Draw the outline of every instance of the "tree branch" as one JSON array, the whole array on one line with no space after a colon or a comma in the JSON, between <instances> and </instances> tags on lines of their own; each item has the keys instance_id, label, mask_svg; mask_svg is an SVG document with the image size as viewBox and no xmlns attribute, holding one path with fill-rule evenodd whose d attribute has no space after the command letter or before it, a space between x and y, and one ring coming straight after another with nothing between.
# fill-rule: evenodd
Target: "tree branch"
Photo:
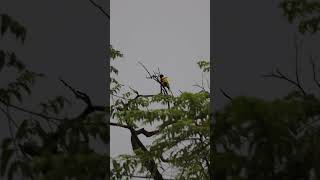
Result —
<instances>
[{"instance_id":1,"label":"tree branch","mask_svg":"<svg viewBox=\"0 0 320 180\"><path fill-rule=\"evenodd\" d=\"M142 134L143 134L147 137L150 137L160 132L158 131L160 130L151 131L147 131L143 128L142 128L138 130L136 130L137 135Z\"/></svg>"},{"instance_id":2,"label":"tree branch","mask_svg":"<svg viewBox=\"0 0 320 180\"><path fill-rule=\"evenodd\" d=\"M71 90L76 97L76 98L81 100L87 105L86 107L83 111L77 118L84 118L90 114L91 113L97 111L106 112L106 108L108 107L92 105L92 103L90 97L85 93L75 89L68 84L63 80L60 77L60 81L67 87Z\"/></svg>"},{"instance_id":3,"label":"tree branch","mask_svg":"<svg viewBox=\"0 0 320 180\"><path fill-rule=\"evenodd\" d=\"M269 74L262 75L262 77L270 77L284 80L292 84L298 88L303 94L304 95L306 95L307 94L303 88L300 83L290 79L290 78L285 75L278 69L276 69L276 73L273 72Z\"/></svg>"},{"instance_id":4,"label":"tree branch","mask_svg":"<svg viewBox=\"0 0 320 180\"><path fill-rule=\"evenodd\" d=\"M295 35L294 43L295 49L295 81L291 79L287 76L282 73L277 67L276 72L275 74L274 72L267 74L261 76L264 77L269 77L281 79L286 81L292 84L298 88L303 94L305 96L307 94L305 90L304 89L301 84L299 70L298 66L299 54L299 45Z\"/></svg>"},{"instance_id":5,"label":"tree branch","mask_svg":"<svg viewBox=\"0 0 320 180\"><path fill-rule=\"evenodd\" d=\"M163 178L157 167L157 165L155 161L151 158L148 160L143 160L146 161L142 163L145 167L146 168L147 168L154 180L163 180ZM140 149L146 153L146 157L150 153L140 140L138 137L138 135L135 131L131 129L130 131L131 133L131 142L133 151Z\"/></svg>"},{"instance_id":6,"label":"tree branch","mask_svg":"<svg viewBox=\"0 0 320 180\"><path fill-rule=\"evenodd\" d=\"M160 132L159 131L159 130L152 131L148 131L143 128L136 130L131 126L117 123L110 122L109 125L118 127L125 128L129 130L131 130L135 132L135 134L139 135L142 134L147 137L150 137Z\"/></svg>"},{"instance_id":7,"label":"tree branch","mask_svg":"<svg viewBox=\"0 0 320 180\"><path fill-rule=\"evenodd\" d=\"M313 75L313 79L316 84L318 88L320 88L320 84L318 80L317 81L316 72L316 66L312 56L310 56L310 62L312 66Z\"/></svg>"},{"instance_id":8,"label":"tree branch","mask_svg":"<svg viewBox=\"0 0 320 180\"><path fill-rule=\"evenodd\" d=\"M228 99L232 101L233 100L232 97L227 94L224 90L220 88L220 92Z\"/></svg>"},{"instance_id":9,"label":"tree branch","mask_svg":"<svg viewBox=\"0 0 320 180\"><path fill-rule=\"evenodd\" d=\"M300 78L298 65L299 57L299 47L298 40L295 34L294 46L295 44L295 70L296 80L297 84L301 85L300 84Z\"/></svg>"},{"instance_id":10,"label":"tree branch","mask_svg":"<svg viewBox=\"0 0 320 180\"><path fill-rule=\"evenodd\" d=\"M110 19L110 15L101 7L103 6L101 6L94 1L93 0L89 0L93 6L94 6L100 10L107 18L109 21Z\"/></svg>"},{"instance_id":11,"label":"tree branch","mask_svg":"<svg viewBox=\"0 0 320 180\"><path fill-rule=\"evenodd\" d=\"M65 119L62 119L58 118L45 115L40 113L34 112L30 110L25 109L9 103L4 101L5 100L0 99L0 102L5 105L20 111L23 112L37 116L47 120L53 119L51 120L61 121Z\"/></svg>"},{"instance_id":12,"label":"tree branch","mask_svg":"<svg viewBox=\"0 0 320 180\"><path fill-rule=\"evenodd\" d=\"M154 72L153 76L145 66L143 63L139 62L138 62L145 70L149 75L149 78L148 76L145 78L150 79L152 79L159 83L161 86L162 88L162 85L157 75L158 74ZM161 73L159 72L158 72L159 74ZM159 68L158 70L160 71Z\"/></svg>"}]
</instances>

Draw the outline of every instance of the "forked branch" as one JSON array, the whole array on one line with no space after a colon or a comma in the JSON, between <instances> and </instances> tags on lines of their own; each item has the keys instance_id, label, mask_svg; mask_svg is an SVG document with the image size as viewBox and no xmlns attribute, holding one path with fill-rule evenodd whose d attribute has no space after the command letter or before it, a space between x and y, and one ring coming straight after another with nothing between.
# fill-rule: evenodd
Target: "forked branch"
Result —
<instances>
[{"instance_id":1,"label":"forked branch","mask_svg":"<svg viewBox=\"0 0 320 180\"><path fill-rule=\"evenodd\" d=\"M300 81L297 81L290 79L288 76L284 75L277 67L276 72L274 72L267 74L261 76L264 77L270 78L268 77L274 78L281 79L286 81L298 88L303 95L307 95L307 94L303 87L301 86Z\"/></svg>"},{"instance_id":2,"label":"forked branch","mask_svg":"<svg viewBox=\"0 0 320 180\"><path fill-rule=\"evenodd\" d=\"M107 111L107 107L101 106L93 105L89 96L85 93L75 89L72 87L70 85L60 78L60 81L67 87L71 90L78 100L79 99L86 103L86 107L78 117L75 118L84 118L93 112L98 111L105 112Z\"/></svg>"},{"instance_id":3,"label":"forked branch","mask_svg":"<svg viewBox=\"0 0 320 180\"><path fill-rule=\"evenodd\" d=\"M297 88L298 88L303 95L307 95L306 91L304 89L301 84L301 80L299 70L299 54L300 56L299 49L299 43L297 38L296 35L294 39L295 57L295 80L290 79L287 75L284 75L277 67L275 71L276 72L274 72L267 74L261 76L264 77L268 77L280 79L284 80L295 86Z\"/></svg>"}]
</instances>

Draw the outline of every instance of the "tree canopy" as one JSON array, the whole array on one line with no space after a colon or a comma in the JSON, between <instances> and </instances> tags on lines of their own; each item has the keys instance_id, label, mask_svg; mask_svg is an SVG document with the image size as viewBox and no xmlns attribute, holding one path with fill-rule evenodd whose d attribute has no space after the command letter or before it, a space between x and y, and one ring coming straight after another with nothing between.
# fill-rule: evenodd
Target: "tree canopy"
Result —
<instances>
[{"instance_id":1,"label":"tree canopy","mask_svg":"<svg viewBox=\"0 0 320 180\"><path fill-rule=\"evenodd\" d=\"M114 99L111 108L113 121L109 125L127 129L130 132L132 149L135 154L127 154L121 155L112 159L112 178L117 179L137 177L149 177L157 180L170 178L185 179L209 179L208 171L209 165L209 92L202 88L198 93L184 92L175 97L162 94L158 94L144 95L133 89L126 91L121 91L123 87L113 76L112 81L111 95ZM209 72L209 63L201 60L198 64L201 69L205 72ZM152 140L151 145L145 145L139 137L140 134ZM122 57L122 53L111 48L113 58ZM168 175L166 171L167 168L175 169L174 175ZM115 67L111 66L114 76L119 72ZM149 79L155 79L156 75L152 74L146 69L150 75Z\"/></svg>"},{"instance_id":2,"label":"tree canopy","mask_svg":"<svg viewBox=\"0 0 320 180\"><path fill-rule=\"evenodd\" d=\"M314 34L318 31L320 30L320 2L316 0L285 0L281 1L280 6L282 8L284 15L289 19L287 20L291 23L297 22L299 32L303 33L303 34L307 32Z\"/></svg>"},{"instance_id":3,"label":"tree canopy","mask_svg":"<svg viewBox=\"0 0 320 180\"><path fill-rule=\"evenodd\" d=\"M214 178L219 179L226 179L228 176L234 179L308 179L312 176L320 177L318 154L319 154L319 113L320 102L318 98L313 95L304 95L298 91L292 93L285 97L271 101L266 101L258 98L242 97L236 97L220 112L216 113L216 123L213 129L213 134L214 150L213 159Z\"/></svg>"}]
</instances>

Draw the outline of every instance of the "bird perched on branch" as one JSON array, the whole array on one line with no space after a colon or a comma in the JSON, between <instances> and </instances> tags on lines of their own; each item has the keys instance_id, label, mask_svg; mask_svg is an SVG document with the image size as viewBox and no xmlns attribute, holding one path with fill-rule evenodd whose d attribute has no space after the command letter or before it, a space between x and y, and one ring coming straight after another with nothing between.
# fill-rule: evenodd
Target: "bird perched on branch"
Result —
<instances>
[{"instance_id":1,"label":"bird perched on branch","mask_svg":"<svg viewBox=\"0 0 320 180\"><path fill-rule=\"evenodd\" d=\"M170 88L169 82L167 77L166 77L162 74L160 74L159 78L160 76L160 82L162 87L161 86L161 91L162 93L162 89L163 87L164 89L164 91L166 87L170 92L173 97L173 94Z\"/></svg>"}]
</instances>

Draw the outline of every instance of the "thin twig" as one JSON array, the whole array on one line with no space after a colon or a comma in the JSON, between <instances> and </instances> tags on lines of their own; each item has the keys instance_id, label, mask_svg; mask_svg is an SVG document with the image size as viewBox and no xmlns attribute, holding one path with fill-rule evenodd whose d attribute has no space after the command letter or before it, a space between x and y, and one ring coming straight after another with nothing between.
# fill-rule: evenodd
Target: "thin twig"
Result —
<instances>
[{"instance_id":1,"label":"thin twig","mask_svg":"<svg viewBox=\"0 0 320 180\"><path fill-rule=\"evenodd\" d=\"M94 6L100 10L108 19L109 21L110 19L110 15L101 7L103 6L101 6L94 1L93 0L89 0L93 6Z\"/></svg>"},{"instance_id":2,"label":"thin twig","mask_svg":"<svg viewBox=\"0 0 320 180\"><path fill-rule=\"evenodd\" d=\"M307 94L301 85L301 84L293 80L292 80L281 72L279 69L276 69L276 73L273 72L269 74L262 75L262 77L267 77L267 78L269 77L281 79L286 81L292 84L298 88L303 94L304 95L306 95Z\"/></svg>"},{"instance_id":3,"label":"thin twig","mask_svg":"<svg viewBox=\"0 0 320 180\"><path fill-rule=\"evenodd\" d=\"M289 77L285 75L277 68L275 74L274 72L267 74L261 76L264 77L269 77L281 79L286 81L292 84L297 87L304 96L307 95L306 91L304 89L301 84L301 80L300 78L298 62L299 60L299 46L298 41L296 35L294 38L295 56L295 80L290 79Z\"/></svg>"},{"instance_id":4,"label":"thin twig","mask_svg":"<svg viewBox=\"0 0 320 180\"><path fill-rule=\"evenodd\" d=\"M152 79L159 83L161 85L160 79L159 81L157 74L156 76L156 74L152 75L143 63L139 62L138 62L145 70L149 75L150 76L146 78L148 79Z\"/></svg>"},{"instance_id":5,"label":"thin twig","mask_svg":"<svg viewBox=\"0 0 320 180\"><path fill-rule=\"evenodd\" d=\"M8 120L12 121L12 122L16 128L18 128L18 124L12 119L11 114L10 116L8 109L7 111L5 110L1 107L0 106L0 111L2 111L6 116ZM8 107L7 105L6 107Z\"/></svg>"},{"instance_id":6,"label":"thin twig","mask_svg":"<svg viewBox=\"0 0 320 180\"><path fill-rule=\"evenodd\" d=\"M312 66L313 75L313 79L316 84L319 89L320 87L320 85L319 80L318 82L316 75L317 77L316 72L316 66L312 56L310 56L310 62Z\"/></svg>"},{"instance_id":7,"label":"thin twig","mask_svg":"<svg viewBox=\"0 0 320 180\"><path fill-rule=\"evenodd\" d=\"M16 122L15 122L11 116L9 109L8 105L7 107L6 105L6 110L4 110L1 106L0 109L6 116L8 121L10 135L13 141L15 152L16 155L19 156L20 156L18 149L18 145L13 131L12 124L14 125L17 130L18 128L18 126Z\"/></svg>"},{"instance_id":8,"label":"thin twig","mask_svg":"<svg viewBox=\"0 0 320 180\"><path fill-rule=\"evenodd\" d=\"M161 73L160 74L160 70L158 67L159 72L158 75L155 71L153 75L152 75L143 63L139 62L138 62L145 70L149 75L149 78L148 76L145 78L150 79L152 79L159 83L160 85L160 93L164 92L163 93L163 94L168 95L168 92L164 86L163 86L158 77ZM168 105L168 108L170 108L170 105Z\"/></svg>"},{"instance_id":9,"label":"thin twig","mask_svg":"<svg viewBox=\"0 0 320 180\"><path fill-rule=\"evenodd\" d=\"M300 81L299 68L298 64L299 60L299 46L297 37L295 35L295 71L296 81L299 86L302 86L300 85L301 83Z\"/></svg>"},{"instance_id":10,"label":"thin twig","mask_svg":"<svg viewBox=\"0 0 320 180\"><path fill-rule=\"evenodd\" d=\"M228 99L232 101L233 100L231 96L227 94L224 90L220 88L220 92Z\"/></svg>"},{"instance_id":11,"label":"thin twig","mask_svg":"<svg viewBox=\"0 0 320 180\"><path fill-rule=\"evenodd\" d=\"M60 78L60 81L67 87L71 90L76 97L76 98L81 100L85 102L87 106L86 107L78 117L75 117L81 119L87 116L91 113L97 111L106 112L107 107L101 106L97 106L92 104L90 97L85 93L75 89L72 87L70 85Z\"/></svg>"},{"instance_id":12,"label":"thin twig","mask_svg":"<svg viewBox=\"0 0 320 180\"><path fill-rule=\"evenodd\" d=\"M83 100L88 106L92 106L91 100L88 95L80 91L75 89L68 84L62 79L60 78L59 80L67 87L73 92L76 97L77 98Z\"/></svg>"},{"instance_id":13,"label":"thin twig","mask_svg":"<svg viewBox=\"0 0 320 180\"><path fill-rule=\"evenodd\" d=\"M205 88L202 86L198 84L196 84L192 86L200 88L202 92L206 92Z\"/></svg>"},{"instance_id":14,"label":"thin twig","mask_svg":"<svg viewBox=\"0 0 320 180\"><path fill-rule=\"evenodd\" d=\"M31 111L17 106L4 101L0 99L0 103L4 104L5 105L13 108L20 111L34 115L40 117L44 119L51 120L49 119L59 121L65 120L60 118L48 116L43 114Z\"/></svg>"}]
</instances>

